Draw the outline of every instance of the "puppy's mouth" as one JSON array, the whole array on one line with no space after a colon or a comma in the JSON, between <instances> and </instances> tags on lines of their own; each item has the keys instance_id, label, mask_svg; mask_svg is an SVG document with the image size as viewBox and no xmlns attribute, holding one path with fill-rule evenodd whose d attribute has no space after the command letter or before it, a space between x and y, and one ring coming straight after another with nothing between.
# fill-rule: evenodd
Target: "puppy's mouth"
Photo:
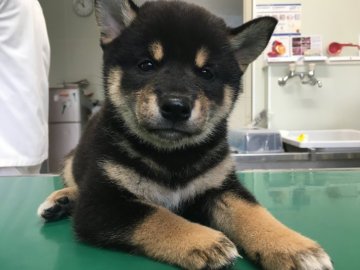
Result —
<instances>
[{"instance_id":1,"label":"puppy's mouth","mask_svg":"<svg viewBox=\"0 0 360 270\"><path fill-rule=\"evenodd\" d=\"M147 129L150 133L164 139L171 140L177 140L193 136L194 134L195 133L184 130L176 128L149 128L151 129Z\"/></svg>"}]
</instances>

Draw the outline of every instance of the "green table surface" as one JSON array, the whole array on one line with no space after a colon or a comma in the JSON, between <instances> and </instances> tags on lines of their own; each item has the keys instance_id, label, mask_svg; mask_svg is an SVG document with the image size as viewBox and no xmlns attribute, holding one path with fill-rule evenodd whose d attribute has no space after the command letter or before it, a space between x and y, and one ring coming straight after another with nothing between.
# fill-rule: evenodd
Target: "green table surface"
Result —
<instances>
[{"instance_id":1,"label":"green table surface","mask_svg":"<svg viewBox=\"0 0 360 270\"><path fill-rule=\"evenodd\" d=\"M251 172L239 173L239 177L246 187L253 192L259 201L273 213L282 222L319 242L331 256L337 270L351 270L360 269L360 169L344 171L335 170L327 171ZM175 267L160 263L143 257L110 250L103 250L80 243L75 240L71 227L71 220L67 219L57 222L44 224L36 215L36 208L50 192L61 187L60 177L50 176L38 177L0 177L0 270L18 270L85 269L89 270L102 269L111 270L118 269L178 269ZM245 259L239 259L232 269L250 270L259 269Z\"/></svg>"}]
</instances>

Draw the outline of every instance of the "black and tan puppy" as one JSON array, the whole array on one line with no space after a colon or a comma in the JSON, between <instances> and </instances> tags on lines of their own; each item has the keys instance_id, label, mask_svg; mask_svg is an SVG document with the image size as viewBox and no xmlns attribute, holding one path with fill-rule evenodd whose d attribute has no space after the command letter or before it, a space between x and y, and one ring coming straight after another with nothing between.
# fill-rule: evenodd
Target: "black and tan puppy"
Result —
<instances>
[{"instance_id":1,"label":"black and tan puppy","mask_svg":"<svg viewBox=\"0 0 360 270\"><path fill-rule=\"evenodd\" d=\"M91 119L76 150L66 160L63 175L67 187L51 194L39 208L38 213L47 220L55 220L72 213L75 232L80 240L98 246L128 250L189 269L217 269L230 264L238 257L237 247L241 248L249 258L259 262L264 269L279 270L301 269L306 270L333 269L329 257L317 243L291 230L272 217L240 183L236 178L227 140L227 119L240 92L240 80L244 70L264 50L276 24L276 19L266 17L254 20L234 29L228 28L222 19L216 17L200 7L176 1L148 2L139 7L129 0L97 0L96 4L98 21L101 31L101 43L104 53L104 83L106 100L102 110Z\"/></svg>"}]
</instances>

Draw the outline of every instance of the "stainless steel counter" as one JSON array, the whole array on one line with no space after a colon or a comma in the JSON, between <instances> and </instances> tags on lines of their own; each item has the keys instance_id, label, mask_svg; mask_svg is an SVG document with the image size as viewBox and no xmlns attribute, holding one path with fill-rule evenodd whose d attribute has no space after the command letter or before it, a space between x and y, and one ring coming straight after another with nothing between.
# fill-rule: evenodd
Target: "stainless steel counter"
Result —
<instances>
[{"instance_id":1,"label":"stainless steel counter","mask_svg":"<svg viewBox=\"0 0 360 270\"><path fill-rule=\"evenodd\" d=\"M332 151L334 152L315 150L317 149L312 149L307 152L294 152L274 153L252 154L232 154L236 162L236 168L239 170L264 169L294 169L329 168L353 168L360 167L360 152L358 149L354 150Z\"/></svg>"}]
</instances>

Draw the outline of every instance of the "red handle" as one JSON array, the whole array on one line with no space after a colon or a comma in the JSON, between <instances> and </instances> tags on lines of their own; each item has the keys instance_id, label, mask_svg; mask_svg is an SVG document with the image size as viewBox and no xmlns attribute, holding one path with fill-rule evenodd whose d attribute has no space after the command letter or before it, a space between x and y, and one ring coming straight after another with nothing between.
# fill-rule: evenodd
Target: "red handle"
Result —
<instances>
[{"instance_id":1,"label":"red handle","mask_svg":"<svg viewBox=\"0 0 360 270\"><path fill-rule=\"evenodd\" d=\"M340 47L345 47L346 46L351 47L355 47L360 48L360 45L355 44L351 43L340 43L338 44L342 46Z\"/></svg>"},{"instance_id":2,"label":"red handle","mask_svg":"<svg viewBox=\"0 0 360 270\"><path fill-rule=\"evenodd\" d=\"M328 49L328 53L331 55L336 55L340 54L343 47L358 47L356 48L360 49L360 45L355 44L351 43L341 43L333 42L329 44Z\"/></svg>"}]
</instances>

